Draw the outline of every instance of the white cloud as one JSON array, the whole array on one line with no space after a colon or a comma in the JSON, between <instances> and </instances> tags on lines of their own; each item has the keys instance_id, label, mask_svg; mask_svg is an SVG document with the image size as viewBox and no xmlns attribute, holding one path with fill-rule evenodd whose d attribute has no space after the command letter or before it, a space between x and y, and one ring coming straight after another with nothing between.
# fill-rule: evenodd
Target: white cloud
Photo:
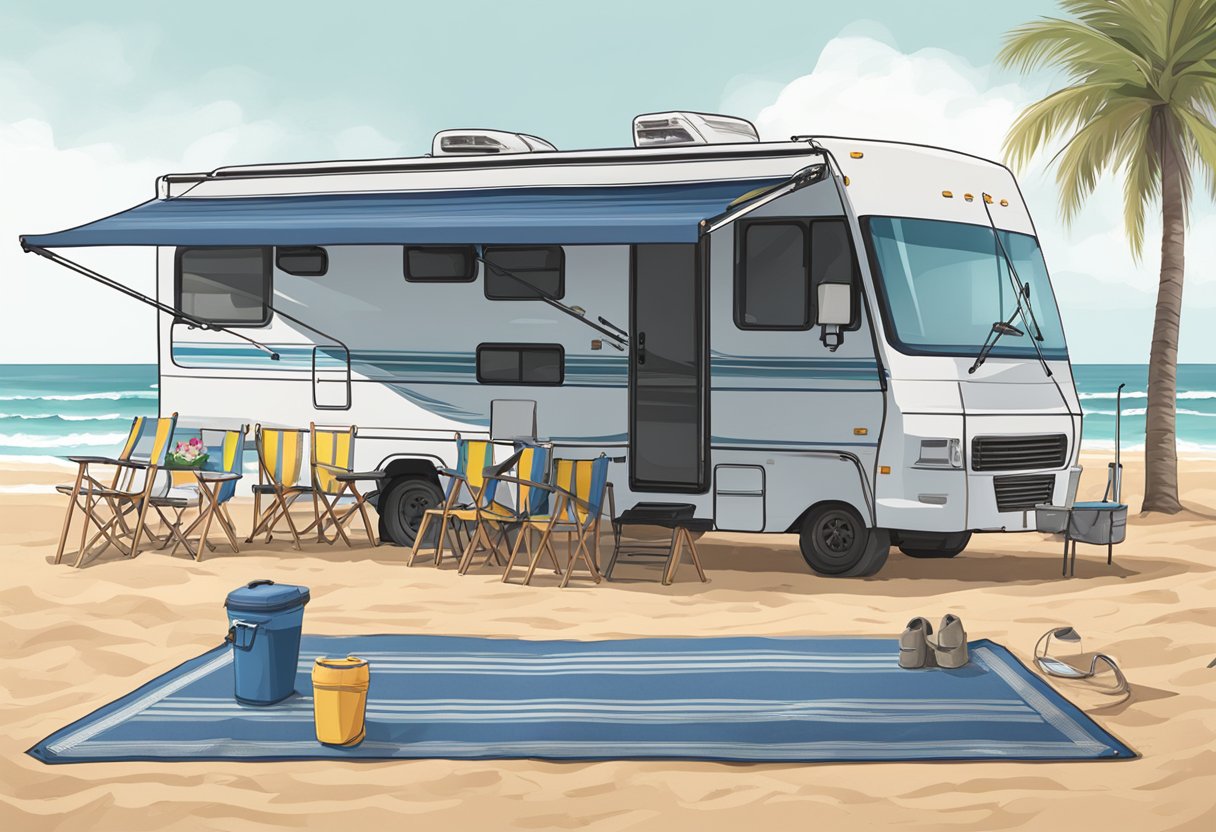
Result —
<instances>
[{"instance_id":1,"label":"white cloud","mask_svg":"<svg viewBox=\"0 0 1216 832\"><path fill-rule=\"evenodd\" d=\"M975 67L946 50L926 49L907 54L871 36L841 36L827 43L812 72L775 89L772 80L737 77L724 94L723 110L752 115L763 139L780 139L796 134L843 135L901 140L945 146L991 158L1000 158L1001 139L1020 110L1050 89L1037 82L1009 83L992 67ZM1158 274L1160 223L1150 221L1142 262L1134 262L1123 231L1121 184L1116 173L1104 179L1069 231L1059 221L1055 180L1040 161L1019 178L1054 276L1074 359L1083 362L1141 362L1147 360ZM1203 326L1201 321L1216 310L1216 251L1210 242L1216 234L1216 209L1203 198L1195 202L1188 239L1186 311L1180 359L1209 362L1216 353L1216 328Z\"/></svg>"}]
</instances>

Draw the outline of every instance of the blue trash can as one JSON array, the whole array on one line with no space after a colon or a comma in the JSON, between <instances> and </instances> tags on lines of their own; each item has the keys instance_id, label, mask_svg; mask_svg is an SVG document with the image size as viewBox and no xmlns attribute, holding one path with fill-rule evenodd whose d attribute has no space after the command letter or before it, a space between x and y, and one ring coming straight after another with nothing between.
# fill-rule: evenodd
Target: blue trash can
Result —
<instances>
[{"instance_id":1,"label":"blue trash can","mask_svg":"<svg viewBox=\"0 0 1216 832\"><path fill-rule=\"evenodd\" d=\"M233 662L236 700L242 704L265 706L281 701L293 693L296 679L304 606L309 600L309 588L300 586L280 584L265 579L253 581L229 593L225 602L230 626L228 639L233 645Z\"/></svg>"}]
</instances>

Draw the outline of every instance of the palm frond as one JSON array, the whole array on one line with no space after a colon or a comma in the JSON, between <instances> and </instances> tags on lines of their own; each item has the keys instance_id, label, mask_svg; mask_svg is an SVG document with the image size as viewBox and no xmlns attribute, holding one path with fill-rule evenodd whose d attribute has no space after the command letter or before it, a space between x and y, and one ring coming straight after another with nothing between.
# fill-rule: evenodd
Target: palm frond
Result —
<instances>
[{"instance_id":1,"label":"palm frond","mask_svg":"<svg viewBox=\"0 0 1216 832\"><path fill-rule=\"evenodd\" d=\"M1138 261L1142 257L1144 243L1146 215L1148 207L1156 202L1160 192L1161 168L1159 155L1152 138L1152 110L1140 114L1136 124L1126 132L1119 153L1125 159L1123 188L1124 204L1124 224L1133 258Z\"/></svg>"},{"instance_id":2,"label":"palm frond","mask_svg":"<svg viewBox=\"0 0 1216 832\"><path fill-rule=\"evenodd\" d=\"M1108 72L1122 70L1121 74L1128 80L1147 81L1153 72L1149 61L1113 40L1105 34L1078 22L1056 18L1043 18L1012 29L997 56L998 63L1025 73L1053 65L1060 65L1075 79L1084 79L1096 70L1104 69Z\"/></svg>"},{"instance_id":3,"label":"palm frond","mask_svg":"<svg viewBox=\"0 0 1216 832\"><path fill-rule=\"evenodd\" d=\"M1210 199L1216 199L1216 130L1210 118L1194 108L1181 106L1174 110L1184 134L1184 143L1187 149L1185 155L1188 170L1193 174L1197 171L1203 176Z\"/></svg>"},{"instance_id":4,"label":"palm frond","mask_svg":"<svg viewBox=\"0 0 1216 832\"><path fill-rule=\"evenodd\" d=\"M1009 164L1017 170L1023 169L1038 152L1054 138L1086 123L1096 116L1108 99L1114 88L1113 84L1080 84L1057 91L1024 109L1008 131L1002 149Z\"/></svg>"},{"instance_id":5,"label":"palm frond","mask_svg":"<svg viewBox=\"0 0 1216 832\"><path fill-rule=\"evenodd\" d=\"M1057 172L1061 216L1066 224L1070 224L1096 185L1097 181L1105 171L1124 162L1117 154L1118 149L1127 146L1126 132L1143 122L1142 115L1152 109L1147 102L1140 100L1114 102L1103 108L1100 116L1090 121L1076 133L1058 157Z\"/></svg>"}]
</instances>

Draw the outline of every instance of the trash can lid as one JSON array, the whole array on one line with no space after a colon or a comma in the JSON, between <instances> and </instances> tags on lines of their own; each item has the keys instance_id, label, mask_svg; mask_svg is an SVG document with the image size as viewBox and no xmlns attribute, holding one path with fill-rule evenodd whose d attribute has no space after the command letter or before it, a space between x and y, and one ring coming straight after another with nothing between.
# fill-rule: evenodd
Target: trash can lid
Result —
<instances>
[{"instance_id":1,"label":"trash can lid","mask_svg":"<svg viewBox=\"0 0 1216 832\"><path fill-rule=\"evenodd\" d=\"M278 584L268 579L259 579L251 582L230 592L227 596L225 606L230 610L258 612L270 612L283 610L305 605L311 598L307 587L285 584Z\"/></svg>"}]
</instances>

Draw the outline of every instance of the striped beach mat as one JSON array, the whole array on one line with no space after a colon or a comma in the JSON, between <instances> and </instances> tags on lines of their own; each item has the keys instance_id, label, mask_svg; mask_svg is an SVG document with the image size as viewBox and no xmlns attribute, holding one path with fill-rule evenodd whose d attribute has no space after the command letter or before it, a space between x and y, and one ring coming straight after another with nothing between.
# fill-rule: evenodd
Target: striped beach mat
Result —
<instances>
[{"instance_id":1,"label":"striped beach mat","mask_svg":"<svg viewBox=\"0 0 1216 832\"><path fill-rule=\"evenodd\" d=\"M897 640L856 638L735 638L545 641L406 635L304 636L294 696L273 707L246 707L233 700L232 648L219 646L53 734L28 752L44 762L444 758L538 758L560 760L655 758L750 762L973 760L1078 760L1132 757L1136 754L1039 679L1001 646L986 640L971 642L971 664L961 669L900 670ZM372 666L365 742L354 748L325 747L314 740L310 671L314 657L363 656Z\"/></svg>"}]
</instances>

